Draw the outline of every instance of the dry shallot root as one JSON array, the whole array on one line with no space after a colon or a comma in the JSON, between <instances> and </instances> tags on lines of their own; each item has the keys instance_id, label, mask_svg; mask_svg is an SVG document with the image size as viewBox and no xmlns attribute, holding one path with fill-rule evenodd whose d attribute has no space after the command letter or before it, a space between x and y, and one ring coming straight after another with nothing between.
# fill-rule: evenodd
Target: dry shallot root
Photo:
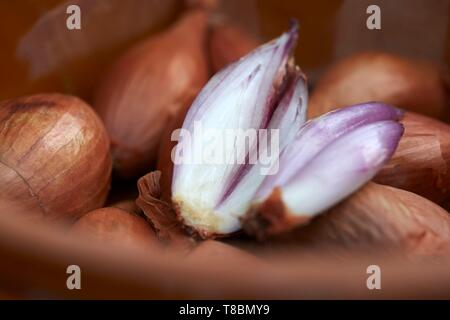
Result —
<instances>
[{"instance_id":1,"label":"dry shallot root","mask_svg":"<svg viewBox=\"0 0 450 320\"><path fill-rule=\"evenodd\" d=\"M108 246L113 245L130 246L139 247L147 249L161 249L162 247L154 231L144 218L135 215L120 209L111 207L104 207L106 208L97 209L88 213L81 218L71 227L70 232L71 233Z\"/></svg>"},{"instance_id":2,"label":"dry shallot root","mask_svg":"<svg viewBox=\"0 0 450 320\"><path fill-rule=\"evenodd\" d=\"M327 71L318 82L311 96L308 118L316 117L336 108L369 101L380 101L410 111L421 113L428 116L444 120L449 119L450 93L450 81L448 72L432 64L385 53L368 52L355 54L338 62Z\"/></svg>"},{"instance_id":3,"label":"dry shallot root","mask_svg":"<svg viewBox=\"0 0 450 320\"><path fill-rule=\"evenodd\" d=\"M42 217L46 220L57 221L73 221L90 211L103 206L109 190L111 170L111 159L109 151L109 141L105 128L96 114L86 103L75 97L58 94L41 94L0 102L0 203L15 203L31 217Z\"/></svg>"},{"instance_id":4,"label":"dry shallot root","mask_svg":"<svg viewBox=\"0 0 450 320\"><path fill-rule=\"evenodd\" d=\"M413 192L439 204L447 203L450 199L450 126L440 121L418 114L407 112L402 120L402 122L405 128L405 132L392 159L387 163L374 179L375 182L392 186Z\"/></svg>"},{"instance_id":5,"label":"dry shallot root","mask_svg":"<svg viewBox=\"0 0 450 320\"><path fill-rule=\"evenodd\" d=\"M159 240L163 243L179 251L187 251L191 249L195 246L196 242L186 231L178 219L174 210L168 203L161 199L160 178L162 174L158 171L154 171L140 178L138 182L139 196L136 203L143 212L156 231Z\"/></svg>"},{"instance_id":6,"label":"dry shallot root","mask_svg":"<svg viewBox=\"0 0 450 320\"><path fill-rule=\"evenodd\" d=\"M399 122L403 115L403 111L382 103L365 103L336 110L306 123L307 94L306 79L294 62L292 55L297 37L297 28L294 23L291 29L280 37L256 49L243 58L228 65L211 79L196 98L187 112L174 115L161 144L158 167L162 170L164 186L162 191L158 183L159 173L152 173L139 180L140 197L138 204L163 237L170 237L175 230L176 238L187 230L192 234L206 239L231 235L243 228L246 232L259 238L285 233L311 221L314 217L328 210L370 181L392 156L403 133L403 127ZM270 161L213 163L203 162L206 150L202 143L207 141L209 146L224 146L223 154L249 159L257 152L260 157L274 142L278 143L279 150L266 155ZM265 137L258 135L250 144L238 143L238 137L230 144L223 144L219 138L196 131L199 123L205 128L223 130L267 130L272 132ZM175 128L182 128L177 133L169 131ZM163 198L168 202L161 200L161 192L167 193Z\"/></svg>"},{"instance_id":7,"label":"dry shallot root","mask_svg":"<svg viewBox=\"0 0 450 320\"><path fill-rule=\"evenodd\" d=\"M127 178L136 177L149 170L155 161L162 131L170 114L179 110L191 101L208 79L207 51L206 44L208 11L201 9L192 9L185 13L176 24L169 29L138 44L125 53L113 66L102 83L97 93L94 106L104 122L112 142L112 152L115 171L121 176Z\"/></svg>"},{"instance_id":8,"label":"dry shallot root","mask_svg":"<svg viewBox=\"0 0 450 320\"><path fill-rule=\"evenodd\" d=\"M437 256L450 253L450 215L443 209L432 202L413 193L387 186L370 183L353 195L324 214L314 219L307 225L297 228L286 234L270 240L285 246L289 243L306 247L314 247L357 250L361 251L374 250L395 250L411 255Z\"/></svg>"}]
</instances>

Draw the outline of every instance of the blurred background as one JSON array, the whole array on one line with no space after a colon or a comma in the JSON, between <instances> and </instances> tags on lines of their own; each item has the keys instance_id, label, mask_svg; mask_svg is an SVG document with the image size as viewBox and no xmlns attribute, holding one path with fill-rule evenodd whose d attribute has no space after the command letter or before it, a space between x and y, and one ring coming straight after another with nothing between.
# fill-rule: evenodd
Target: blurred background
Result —
<instances>
[{"instance_id":1,"label":"blurred background","mask_svg":"<svg viewBox=\"0 0 450 320\"><path fill-rule=\"evenodd\" d=\"M111 62L133 43L170 25L180 14L187 1L173 0L79 0L73 1L53 0L0 1L0 11L2 15L0 22L0 99L40 92L57 91L79 95L89 101L98 82ZM226 16L254 36L264 40L274 38L287 28L289 18L297 18L300 23L300 39L296 54L299 64L308 76L312 85L330 63L349 54L370 49L374 49L448 64L450 60L450 27L449 20L450 0L424 0L319 0L315 1L299 0L228 0L218 2L217 14ZM69 4L78 4L82 9L82 29L71 31L64 27L67 16L66 9ZM381 7L382 30L367 30L366 25L366 7L375 4Z\"/></svg>"}]
</instances>

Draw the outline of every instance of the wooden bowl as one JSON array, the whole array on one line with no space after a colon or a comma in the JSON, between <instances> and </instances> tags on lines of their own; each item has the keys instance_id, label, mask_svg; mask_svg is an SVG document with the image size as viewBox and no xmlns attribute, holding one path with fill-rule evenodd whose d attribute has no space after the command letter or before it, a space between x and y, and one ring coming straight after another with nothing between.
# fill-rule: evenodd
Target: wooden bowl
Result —
<instances>
[{"instance_id":1,"label":"wooden bowl","mask_svg":"<svg viewBox=\"0 0 450 320\"><path fill-rule=\"evenodd\" d=\"M343 258L329 252L309 253L295 253L273 257L262 263L255 263L212 258L194 259L172 252L157 253L140 248L108 247L69 234L53 226L22 221L8 214L1 214L0 219L0 281L4 298L73 298L92 299L96 298L147 299L201 299L224 298L229 299L250 298L254 299L279 298L293 299L394 298L450 298L450 259L412 261L397 254L362 254L348 255ZM368 290L366 283L369 276L366 271L368 266L374 264L381 267L381 290ZM69 265L78 265L81 269L81 290L69 290L66 285L68 275L66 271Z\"/></svg>"}]
</instances>

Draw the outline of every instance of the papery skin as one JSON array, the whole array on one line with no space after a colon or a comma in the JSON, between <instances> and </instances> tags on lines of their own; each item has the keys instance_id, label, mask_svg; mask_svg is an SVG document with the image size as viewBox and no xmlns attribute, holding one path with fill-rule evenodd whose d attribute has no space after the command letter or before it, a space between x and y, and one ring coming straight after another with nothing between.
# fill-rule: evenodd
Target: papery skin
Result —
<instances>
[{"instance_id":1,"label":"papery skin","mask_svg":"<svg viewBox=\"0 0 450 320\"><path fill-rule=\"evenodd\" d=\"M159 240L166 245L170 245L171 249L183 252L189 251L195 244L195 240L186 231L182 224L179 220L173 207L161 198L160 180L161 172L155 171L148 174L140 178L138 182L139 197L136 201L137 206L140 208L154 228Z\"/></svg>"},{"instance_id":2,"label":"papery skin","mask_svg":"<svg viewBox=\"0 0 450 320\"><path fill-rule=\"evenodd\" d=\"M201 121L203 127L217 130L230 129L264 129L268 127L283 92L283 85L290 74L288 61L296 42L297 34L297 27L293 26L290 31L279 38L257 49L244 58L226 68L214 76L203 89L192 105L183 123L183 128L194 134L194 125L196 121ZM178 212L186 224L193 228L205 237L215 233L229 233L235 231L239 228L238 223L227 216L221 217L217 215L214 209L224 198L237 177L245 173L249 168L238 164L215 165L175 164L174 169L172 188L172 200ZM194 137L188 147L183 144L183 140L177 146L177 150L182 149L188 159L202 153L202 144L204 137ZM240 152L252 152L257 145L251 145L248 150L236 150Z\"/></svg>"},{"instance_id":3,"label":"papery skin","mask_svg":"<svg viewBox=\"0 0 450 320\"><path fill-rule=\"evenodd\" d=\"M380 52L364 52L352 55L339 61L328 69L319 80L311 95L308 117L310 119L321 115L333 109L367 101L378 101L395 106L402 109L423 114L437 119L448 120L450 113L450 77L447 70L426 61L411 59L392 54Z\"/></svg>"},{"instance_id":4,"label":"papery skin","mask_svg":"<svg viewBox=\"0 0 450 320\"><path fill-rule=\"evenodd\" d=\"M111 164L109 141L105 128L96 114L87 104L75 97L58 94L42 94L9 100L0 103L0 202L7 201L22 206L29 216L58 221L73 221L85 213L100 207L104 204L110 186Z\"/></svg>"},{"instance_id":5,"label":"papery skin","mask_svg":"<svg viewBox=\"0 0 450 320\"><path fill-rule=\"evenodd\" d=\"M162 247L154 231L144 218L130 213L118 208L106 207L91 211L78 220L70 229L70 233L82 237L90 239L92 241L100 243L106 247L123 246L141 247L147 249L160 249Z\"/></svg>"},{"instance_id":6,"label":"papery skin","mask_svg":"<svg viewBox=\"0 0 450 320\"><path fill-rule=\"evenodd\" d=\"M393 157L377 175L374 179L375 182L388 185L413 192L439 204L447 206L450 199L450 126L438 120L414 113L410 112L406 112L402 122L405 128L405 132Z\"/></svg>"},{"instance_id":7,"label":"papery skin","mask_svg":"<svg viewBox=\"0 0 450 320\"><path fill-rule=\"evenodd\" d=\"M268 240L273 245L280 245L284 248L295 244L295 248L329 250L343 249L352 252L378 252L399 251L410 257L448 255L450 248L450 214L434 203L418 195L403 190L370 182L351 196L323 214L314 219L307 225L301 226L291 231Z\"/></svg>"},{"instance_id":8,"label":"papery skin","mask_svg":"<svg viewBox=\"0 0 450 320\"><path fill-rule=\"evenodd\" d=\"M187 12L176 24L169 29L138 44L125 53L113 66L101 84L96 95L94 106L104 122L112 141L112 149L115 171L124 178L132 178L149 171L156 160L161 134L170 114L177 112L190 103L207 81L209 75L206 42L208 13L201 9L196 9Z\"/></svg>"}]
</instances>

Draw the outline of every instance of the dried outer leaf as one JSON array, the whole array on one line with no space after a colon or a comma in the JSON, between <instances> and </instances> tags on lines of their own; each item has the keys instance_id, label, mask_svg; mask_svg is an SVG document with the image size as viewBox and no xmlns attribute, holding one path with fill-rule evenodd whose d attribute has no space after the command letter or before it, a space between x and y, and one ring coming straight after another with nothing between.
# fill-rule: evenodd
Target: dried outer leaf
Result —
<instances>
[{"instance_id":1,"label":"dried outer leaf","mask_svg":"<svg viewBox=\"0 0 450 320\"><path fill-rule=\"evenodd\" d=\"M450 254L450 215L443 209L432 202L413 193L403 190L370 182L362 189L324 214L310 221L308 225L298 228L287 234L272 239L275 240L307 247L320 247L386 251L399 249L409 255L429 255L433 256L446 255Z\"/></svg>"},{"instance_id":2,"label":"dried outer leaf","mask_svg":"<svg viewBox=\"0 0 450 320\"><path fill-rule=\"evenodd\" d=\"M155 229L160 240L168 244L184 248L188 248L193 246L195 242L184 229L172 207L166 202L161 199L160 179L161 175L161 171L155 171L149 173L138 180L139 196L135 203L140 207Z\"/></svg>"},{"instance_id":3,"label":"dried outer leaf","mask_svg":"<svg viewBox=\"0 0 450 320\"><path fill-rule=\"evenodd\" d=\"M450 126L437 120L415 113L407 112L402 122L405 128L405 132L392 159L383 168L374 179L375 182L388 185L413 192L437 203L448 202L450 195Z\"/></svg>"}]
</instances>

